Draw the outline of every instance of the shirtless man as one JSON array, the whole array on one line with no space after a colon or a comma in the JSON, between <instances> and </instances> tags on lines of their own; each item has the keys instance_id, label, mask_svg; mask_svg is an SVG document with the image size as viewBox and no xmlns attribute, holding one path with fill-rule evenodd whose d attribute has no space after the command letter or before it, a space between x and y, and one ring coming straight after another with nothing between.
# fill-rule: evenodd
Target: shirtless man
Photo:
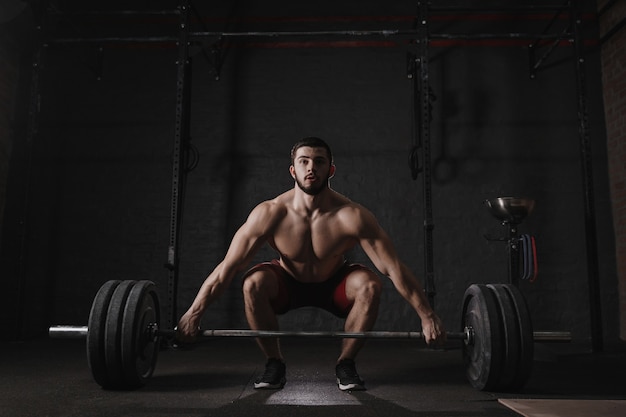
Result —
<instances>
[{"instance_id":1,"label":"shirtless man","mask_svg":"<svg viewBox=\"0 0 626 417\"><path fill-rule=\"evenodd\" d=\"M344 254L355 246L360 245L379 272L390 279L399 293L410 303L420 318L426 343L432 345L445 342L445 332L441 321L431 308L419 282L406 265L400 261L391 241L370 211L331 189L328 181L335 173L331 150L325 142L318 138L305 138L294 145L291 152L290 172L295 182L294 188L270 200L256 206L234 236L225 258L205 280L191 306L178 323L178 338L183 341L192 341L198 333L202 314L215 299L220 296L236 275L244 270L260 247L267 242L280 256L274 261L258 264L244 274L243 283L246 317L252 330L278 330L277 315L302 306L317 306L345 319L345 332L364 332L372 329L377 318L382 282L376 273L362 265L346 263ZM267 360L264 374L255 383L255 388L281 389L286 381L286 369L278 338L258 338L258 343ZM337 384L341 390L364 390L364 383L357 373L354 361L364 340L344 338L336 367Z\"/></svg>"}]
</instances>

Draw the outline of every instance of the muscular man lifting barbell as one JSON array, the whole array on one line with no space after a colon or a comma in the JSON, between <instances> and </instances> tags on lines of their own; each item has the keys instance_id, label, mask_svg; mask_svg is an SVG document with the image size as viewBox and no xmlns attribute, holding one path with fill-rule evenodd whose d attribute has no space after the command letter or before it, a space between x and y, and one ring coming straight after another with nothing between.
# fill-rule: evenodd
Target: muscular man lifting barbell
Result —
<instances>
[{"instance_id":1,"label":"muscular man lifting barbell","mask_svg":"<svg viewBox=\"0 0 626 417\"><path fill-rule=\"evenodd\" d=\"M377 317L382 284L377 274L365 266L346 263L344 254L357 245L361 246L379 272L390 278L398 292L410 303L420 318L426 344L433 345L444 343L446 336L442 322L432 309L417 278L399 258L390 239L370 211L331 189L328 182L335 172L330 146L321 139L310 137L297 142L292 148L290 172L295 181L294 188L271 200L262 202L253 209L246 221L235 234L225 258L205 280L191 306L178 323L177 337L182 341L193 341L199 331L201 316L207 308L229 285L238 272L243 271L263 244L268 243L279 255L278 259L256 265L245 273L243 285L246 317L252 330L278 330L277 315L302 306L317 306L345 319L345 332L363 332L372 330ZM284 358L277 338L258 338L258 343L267 359L265 371L255 382L255 388L282 388L286 382ZM336 368L337 383L341 390L365 390L364 383L357 373L354 361L365 340L348 338L343 340Z\"/></svg>"}]
</instances>

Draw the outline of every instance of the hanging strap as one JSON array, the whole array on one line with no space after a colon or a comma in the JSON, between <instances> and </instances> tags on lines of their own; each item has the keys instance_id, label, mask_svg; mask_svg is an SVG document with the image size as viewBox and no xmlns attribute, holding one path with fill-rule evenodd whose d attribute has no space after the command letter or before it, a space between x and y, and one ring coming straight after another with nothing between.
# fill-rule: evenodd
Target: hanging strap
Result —
<instances>
[{"instance_id":1,"label":"hanging strap","mask_svg":"<svg viewBox=\"0 0 626 417\"><path fill-rule=\"evenodd\" d=\"M538 265L537 254L536 241L534 235L529 238L531 239L532 261L532 274L530 278L530 283L535 282L538 276Z\"/></svg>"}]
</instances>

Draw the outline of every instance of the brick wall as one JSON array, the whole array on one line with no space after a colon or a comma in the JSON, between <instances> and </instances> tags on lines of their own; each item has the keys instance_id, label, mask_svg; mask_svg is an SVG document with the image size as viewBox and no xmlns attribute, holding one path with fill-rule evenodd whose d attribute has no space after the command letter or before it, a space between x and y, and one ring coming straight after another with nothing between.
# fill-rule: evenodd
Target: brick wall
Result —
<instances>
[{"instance_id":1,"label":"brick wall","mask_svg":"<svg viewBox=\"0 0 626 417\"><path fill-rule=\"evenodd\" d=\"M626 31L623 27L615 33L602 45L602 75L607 137L609 156L608 162L609 168L611 194L616 240L617 268L619 283L620 317L620 338L626 341ZM617 1L600 17L600 35L603 36L610 33L626 16L626 2ZM598 2L599 10L609 2L605 0Z\"/></svg>"}]
</instances>

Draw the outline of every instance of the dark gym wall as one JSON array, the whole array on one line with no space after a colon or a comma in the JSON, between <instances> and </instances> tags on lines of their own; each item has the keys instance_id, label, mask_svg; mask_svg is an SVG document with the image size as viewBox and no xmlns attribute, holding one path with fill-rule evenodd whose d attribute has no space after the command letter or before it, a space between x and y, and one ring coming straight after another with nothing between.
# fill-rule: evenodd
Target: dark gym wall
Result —
<instances>
[{"instance_id":1,"label":"dark gym wall","mask_svg":"<svg viewBox=\"0 0 626 417\"><path fill-rule=\"evenodd\" d=\"M8 167L11 153L12 143L12 130L11 121L15 106L15 102L16 88L19 70L18 59L18 44L12 38L8 41L6 40L0 44L0 58L4 64L0 74L0 102L5 104L0 115L0 188L2 191L0 201L0 219L4 211L6 182L8 175ZM1 34L8 39L7 32L3 31Z\"/></svg>"},{"instance_id":2,"label":"dark gym wall","mask_svg":"<svg viewBox=\"0 0 626 417\"><path fill-rule=\"evenodd\" d=\"M407 77L406 43L288 43L271 41L237 41L226 50L219 77L198 46L192 48L191 142L199 157L187 180L180 248L179 314L184 312L207 273L221 260L234 233L254 205L293 186L287 171L290 145L303 136L316 135L326 139L333 148L338 169L332 187L370 208L392 237L402 258L419 276L423 276L422 180L412 181L407 163L412 131L412 83ZM6 315L8 323L20 323L11 337L43 336L48 325L56 323L85 324L91 301L99 286L109 278L155 280L165 301L167 251L170 221L171 163L174 132L177 51L172 44L106 44L100 68L95 46L53 45L46 48L41 77L41 121L35 143L27 227L26 270L20 273L18 264L19 248L10 244L20 218L20 191L8 195L1 254L7 268L7 297L21 301ZM432 127L436 308L450 330L458 330L463 291L473 282L501 282L507 279L505 244L487 241L483 235L502 237L506 231L481 203L488 198L516 195L536 198L536 211L520 226L520 232L537 236L540 274L536 283L521 282L537 330L572 330L575 340L587 343L590 337L589 305L576 89L571 47L559 46L537 78L529 79L527 47L514 43L432 45L430 66L431 84L435 97ZM233 30L261 29L292 30L303 22L269 17L328 16L304 23L307 29L340 29L356 23L331 16L359 17L363 25L381 27L413 24L362 16L414 16L415 2L400 1L382 6L369 2L341 6L331 2L298 6L226 4L199 9L213 25ZM604 330L608 342L617 339L617 309L614 243L606 167L606 145L597 50L587 49L588 100L594 167ZM245 327L239 279L206 314L203 327ZM395 330L419 328L419 319L387 282L377 328ZM324 312L308 310L290 313L281 319L284 328L317 329L337 328L342 324ZM509 30L509 23L464 19L435 23L440 30ZM538 31L546 23L519 19L513 23L526 31ZM12 160L12 178L24 172L23 161ZM349 255L355 261L370 263L358 249ZM255 259L264 260L275 256L265 247ZM71 1L58 4L72 9ZM172 9L176 2L161 2Z\"/></svg>"},{"instance_id":3,"label":"dark gym wall","mask_svg":"<svg viewBox=\"0 0 626 417\"><path fill-rule=\"evenodd\" d=\"M16 251L11 255L4 249L8 247L18 247L21 243L16 225L19 223L13 215L22 191L26 187L21 187L20 182L23 171L16 175L11 167L16 165L25 166L27 158L24 152L26 147L24 142L28 102L28 84L23 82L24 78L29 78L28 71L32 61L32 44L33 20L25 4L15 1L5 1L0 8L0 177L0 217L3 221L0 230L0 247L3 261L13 256L19 256ZM17 271L8 267L2 274L2 289L0 293L0 323L6 325L12 335L4 337L8 339L15 338L16 333L15 319L19 304L16 290L20 286Z\"/></svg>"}]
</instances>

